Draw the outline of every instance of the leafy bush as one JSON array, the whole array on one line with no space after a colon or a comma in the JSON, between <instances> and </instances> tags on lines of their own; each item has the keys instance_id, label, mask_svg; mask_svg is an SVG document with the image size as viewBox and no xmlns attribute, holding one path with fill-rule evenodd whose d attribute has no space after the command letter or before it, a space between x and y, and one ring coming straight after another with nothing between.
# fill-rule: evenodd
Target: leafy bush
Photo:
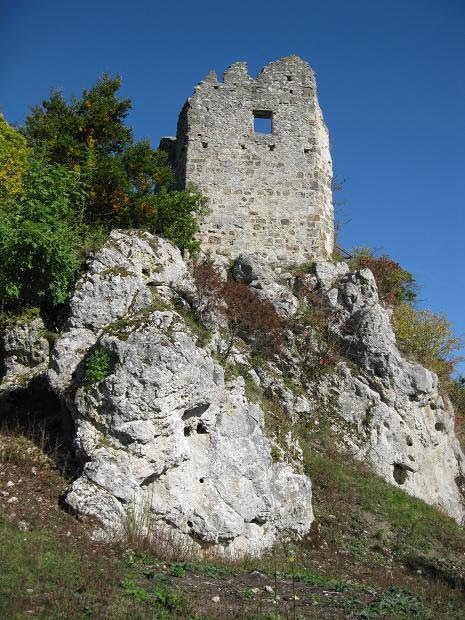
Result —
<instances>
[{"instance_id":1,"label":"leafy bush","mask_svg":"<svg viewBox=\"0 0 465 620\"><path fill-rule=\"evenodd\" d=\"M110 352L106 349L102 348L98 348L91 353L86 360L85 365L85 372L84 383L87 385L91 385L102 382L110 373L111 361Z\"/></svg>"},{"instance_id":2,"label":"leafy bush","mask_svg":"<svg viewBox=\"0 0 465 620\"><path fill-rule=\"evenodd\" d=\"M284 339L282 321L271 302L266 299L259 298L247 285L229 278L223 287L222 295L226 305L224 314L228 322L231 336L238 335L243 336L252 341L257 349L268 355L279 352L284 343Z\"/></svg>"},{"instance_id":3,"label":"leafy bush","mask_svg":"<svg viewBox=\"0 0 465 620\"><path fill-rule=\"evenodd\" d=\"M454 406L457 416L463 420L465 420L465 377L458 377L460 378L451 381L448 387L448 393Z\"/></svg>"},{"instance_id":4,"label":"leafy bush","mask_svg":"<svg viewBox=\"0 0 465 620\"><path fill-rule=\"evenodd\" d=\"M447 386L447 392L455 409L455 427L457 435L463 449L465 449L465 377L460 377L450 381Z\"/></svg>"},{"instance_id":5,"label":"leafy bush","mask_svg":"<svg viewBox=\"0 0 465 620\"><path fill-rule=\"evenodd\" d=\"M403 302L412 302L416 299L415 284L415 280L410 272L405 270L396 262L387 256L374 257L369 248L356 248L350 261L349 265L351 269L362 269L367 268L371 270L376 280L380 300L386 304L393 305Z\"/></svg>"},{"instance_id":6,"label":"leafy bush","mask_svg":"<svg viewBox=\"0 0 465 620\"><path fill-rule=\"evenodd\" d=\"M194 237L199 230L198 217L207 214L206 199L197 189L190 185L185 191L169 191L165 188L155 195L153 203L157 217L155 231L170 240L182 250L186 249L195 254L200 249L200 242Z\"/></svg>"},{"instance_id":7,"label":"leafy bush","mask_svg":"<svg viewBox=\"0 0 465 620\"><path fill-rule=\"evenodd\" d=\"M207 258L201 261L194 261L192 268L192 272L196 288L198 304L198 309L202 322L208 321L208 315L222 312L221 308L224 303L221 296L222 291L225 283L223 279L215 268L211 259Z\"/></svg>"},{"instance_id":8,"label":"leafy bush","mask_svg":"<svg viewBox=\"0 0 465 620\"><path fill-rule=\"evenodd\" d=\"M65 300L69 286L80 263L79 247L85 234L82 222L82 212L86 195L78 175L61 166L46 164L30 159L24 176L20 195L5 201L0 205L0 251L2 258L2 269L0 273L0 302L3 309L12 307L32 305L49 306L59 304Z\"/></svg>"},{"instance_id":9,"label":"leafy bush","mask_svg":"<svg viewBox=\"0 0 465 620\"><path fill-rule=\"evenodd\" d=\"M392 323L398 346L407 356L412 358L434 371L443 382L447 383L454 368L454 363L458 360L450 357L462 348L463 342L453 334L451 323L443 315L435 314L428 310L419 311L406 303L396 306L392 318Z\"/></svg>"},{"instance_id":10,"label":"leafy bush","mask_svg":"<svg viewBox=\"0 0 465 620\"><path fill-rule=\"evenodd\" d=\"M304 369L312 375L319 374L324 374L333 369L342 356L339 341L331 329L331 315L319 291L306 293L306 305L301 313L296 317L296 321L302 334L298 346L301 354Z\"/></svg>"}]
</instances>

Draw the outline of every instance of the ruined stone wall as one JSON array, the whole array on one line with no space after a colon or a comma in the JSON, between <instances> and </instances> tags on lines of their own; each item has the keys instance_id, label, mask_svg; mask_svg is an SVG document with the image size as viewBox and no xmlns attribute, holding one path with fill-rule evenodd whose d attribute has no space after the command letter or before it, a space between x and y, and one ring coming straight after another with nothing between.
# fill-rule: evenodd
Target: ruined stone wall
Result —
<instances>
[{"instance_id":1,"label":"ruined stone wall","mask_svg":"<svg viewBox=\"0 0 465 620\"><path fill-rule=\"evenodd\" d=\"M178 184L182 188L192 181L209 199L210 213L202 224L201 237L203 250L231 258L243 252L256 254L272 264L297 263L329 257L333 249L334 231L331 189L332 171L328 134L317 99L314 73L306 62L294 55L267 65L255 80L250 77L245 63L235 63L225 73L222 83L211 73L200 83L180 114L176 142L169 145L165 138L160 146L172 151ZM272 113L272 134L254 132L254 115Z\"/></svg>"}]
</instances>

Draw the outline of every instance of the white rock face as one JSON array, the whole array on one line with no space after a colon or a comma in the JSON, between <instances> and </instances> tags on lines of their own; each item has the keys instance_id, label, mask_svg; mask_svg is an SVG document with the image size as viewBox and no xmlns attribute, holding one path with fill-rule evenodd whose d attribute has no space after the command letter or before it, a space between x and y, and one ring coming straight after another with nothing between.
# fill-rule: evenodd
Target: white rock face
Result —
<instances>
[{"instance_id":1,"label":"white rock face","mask_svg":"<svg viewBox=\"0 0 465 620\"><path fill-rule=\"evenodd\" d=\"M68 386L79 363L106 326L128 315L134 315L153 304L152 292L155 291L168 299L173 296L173 289L188 294L192 289L192 280L177 248L165 240L143 232L114 230L106 244L88 262L88 269L76 286L70 302L69 317L63 334L54 347L49 375L51 383L55 388Z\"/></svg>"},{"instance_id":2,"label":"white rock face","mask_svg":"<svg viewBox=\"0 0 465 620\"><path fill-rule=\"evenodd\" d=\"M348 424L340 424L346 434L340 448L348 447L355 457L370 464L373 470L387 481L410 494L439 507L461 524L465 520L465 478L464 456L454 433L454 411L448 399L440 394L436 375L420 365L405 360L399 352L387 310L380 304L374 275L368 269L350 272L346 263L316 262L312 274L300 274L289 284L302 301L309 292L319 294L327 313L327 326L342 355L352 363L339 362L337 372L313 379L303 371L303 355L316 351L320 345L315 337L308 337L302 348L302 329L288 333L288 346L282 352L276 369L304 382L315 400L322 401ZM233 270L234 275L256 289L261 296L269 299L278 310L281 299L288 299L285 286L277 285L278 276L258 263L256 257L240 256ZM278 399L293 421L303 414L311 417L315 404L304 395L293 394L278 376L261 371L261 384Z\"/></svg>"},{"instance_id":3,"label":"white rock face","mask_svg":"<svg viewBox=\"0 0 465 620\"><path fill-rule=\"evenodd\" d=\"M39 316L28 322L21 322L4 332L0 348L4 366L4 375L0 390L4 390L17 384L23 384L47 369L49 361L49 344L44 335L45 330L43 321Z\"/></svg>"},{"instance_id":4,"label":"white rock face","mask_svg":"<svg viewBox=\"0 0 465 620\"><path fill-rule=\"evenodd\" d=\"M332 311L331 328L342 344L345 355L358 365L359 375L345 367L340 375L327 377L320 387L322 393L335 395L335 411L353 425L354 431L348 439L357 458L369 462L377 474L409 493L441 508L460 523L464 522L465 512L463 489L464 475L464 457L454 433L454 413L451 404L440 395L436 375L418 364L411 363L402 358L397 348L388 313L379 303L377 289L372 273L368 270L336 273L328 280L329 267L319 264L316 274L327 303Z\"/></svg>"},{"instance_id":5,"label":"white rock face","mask_svg":"<svg viewBox=\"0 0 465 620\"><path fill-rule=\"evenodd\" d=\"M88 271L78 283L71 300L71 311L66 330L56 343L48 381L66 402L76 423L76 447L85 462L81 477L72 484L65 500L76 512L96 516L108 532L121 528L132 509L165 524L194 545L230 554L259 554L280 538L307 534L313 519L310 480L285 463L272 463L270 444L264 435L262 410L246 399L242 377L225 384L223 370L205 350L196 345L196 338L169 302L179 293L189 295L192 290L190 277L178 250L166 241L144 233L114 231L105 247L90 260ZM82 383L85 372L85 358L95 347L108 351L110 362L108 375L102 382L90 386Z\"/></svg>"},{"instance_id":6,"label":"white rock face","mask_svg":"<svg viewBox=\"0 0 465 620\"><path fill-rule=\"evenodd\" d=\"M122 529L134 513L140 521L155 521L198 550L213 549L226 555L259 554L278 540L306 535L313 520L310 480L287 462L272 462L270 440L265 436L263 410L246 398L244 378L225 381L223 368L210 356L222 334L218 331L209 345L203 348L183 317L189 302L195 304L195 286L178 250L169 242L143 232L114 231L105 246L89 260L87 271L78 282L71 298L67 323L52 352L47 381L71 413L76 427L75 446L84 464L82 475L71 485L65 500L77 514L97 516L106 536ZM253 288L260 297L269 299L287 323L286 346L270 365L251 367L252 349L244 343L233 359L249 372L250 379L278 401L292 423L301 416L314 416L315 397L326 404L345 434L340 443L390 483L442 509L460 523L464 522L465 459L454 433L454 412L448 400L440 395L436 376L421 366L405 360L398 351L387 311L380 305L375 280L369 270L350 272L345 264L317 263L313 274L275 275L250 256L242 255L233 269L234 276ZM49 345L43 337L43 324L39 318L4 335L3 354L7 373L0 390L19 377L28 380L46 371ZM344 357L353 363L339 362L337 372L313 379L305 372L304 355L319 354L317 339L299 321L299 306L311 290L308 303L314 303L318 291L328 312L328 326ZM108 366L102 380L91 385L86 375L86 362L99 348L107 352ZM289 433L289 454L299 455L300 447Z\"/></svg>"}]
</instances>

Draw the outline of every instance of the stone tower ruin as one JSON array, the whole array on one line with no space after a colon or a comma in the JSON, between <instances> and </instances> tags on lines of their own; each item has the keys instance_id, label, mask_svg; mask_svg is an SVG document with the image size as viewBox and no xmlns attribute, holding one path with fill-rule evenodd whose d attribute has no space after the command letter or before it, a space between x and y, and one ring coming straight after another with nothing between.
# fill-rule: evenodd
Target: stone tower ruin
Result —
<instances>
[{"instance_id":1,"label":"stone tower ruin","mask_svg":"<svg viewBox=\"0 0 465 620\"><path fill-rule=\"evenodd\" d=\"M246 63L237 62L226 70L221 83L212 71L196 88L194 94L185 104L179 117L176 138L163 138L159 147L168 151L176 172L177 186L182 189L192 182L208 197L210 213L203 221L200 234L203 251L233 259L241 253L254 253L271 265L295 263L327 258L333 251L334 233L332 198L332 168L328 134L317 99L314 73L308 64L295 55L267 64L255 80L249 76Z\"/></svg>"}]
</instances>

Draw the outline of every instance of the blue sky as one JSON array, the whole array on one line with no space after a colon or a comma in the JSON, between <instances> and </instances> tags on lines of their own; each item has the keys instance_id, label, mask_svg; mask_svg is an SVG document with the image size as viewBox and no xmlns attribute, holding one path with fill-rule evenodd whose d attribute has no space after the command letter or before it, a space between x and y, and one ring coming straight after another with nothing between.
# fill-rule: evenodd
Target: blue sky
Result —
<instances>
[{"instance_id":1,"label":"blue sky","mask_svg":"<svg viewBox=\"0 0 465 620\"><path fill-rule=\"evenodd\" d=\"M220 75L233 61L246 60L253 76L269 61L295 53L306 59L316 71L320 102L332 138L335 173L345 179L343 218L347 221L341 233L342 246L368 245L391 255L418 278L421 304L448 315L458 333L465 334L465 215L465 1L455 0L313 0L221 3L209 0L162 2L157 0L109 1L0 0L0 108L9 122L22 122L30 106L46 97L51 87L61 87L66 95L78 94L104 72L123 75L122 93L134 101L129 121L138 137L149 137L156 147L160 136L174 134L179 110L195 85L212 68Z\"/></svg>"}]
</instances>

